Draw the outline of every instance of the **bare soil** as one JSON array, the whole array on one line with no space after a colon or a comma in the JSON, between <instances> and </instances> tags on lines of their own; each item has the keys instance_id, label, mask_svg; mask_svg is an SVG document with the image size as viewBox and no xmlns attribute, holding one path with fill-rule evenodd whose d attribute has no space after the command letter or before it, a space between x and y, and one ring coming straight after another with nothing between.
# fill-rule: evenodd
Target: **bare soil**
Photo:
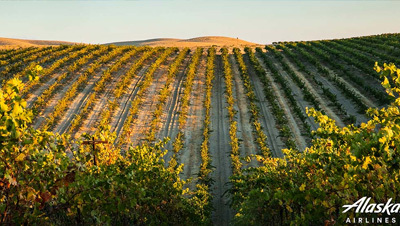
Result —
<instances>
[{"instance_id":1,"label":"bare soil","mask_svg":"<svg viewBox=\"0 0 400 226\"><path fill-rule=\"evenodd\" d=\"M89 67L92 62L96 60L100 56L96 56L91 59L77 71L71 74L67 70L70 64L69 65L65 65L59 70L55 73L51 75L51 77L48 81L43 84L42 84L35 89L31 89L30 93L27 94L27 105L29 108L33 106L32 105L43 92L48 89L51 85L55 83L59 76L60 76L64 73L69 73L62 83L62 86L69 86L80 77L85 70ZM57 87L56 90L58 90Z\"/></svg>"},{"instance_id":2,"label":"bare soil","mask_svg":"<svg viewBox=\"0 0 400 226\"><path fill-rule=\"evenodd\" d=\"M288 83L294 97L299 106L302 110L303 114L307 115L305 110L307 106L309 108L313 107L313 105L304 99L304 96L302 91L295 83L283 68L281 64L274 58L270 56L269 57L269 58L280 72L281 75L285 78ZM317 130L319 126L317 125L311 117L307 117L307 122L310 126L313 131ZM267 55L268 57L268 52Z\"/></svg>"},{"instance_id":3,"label":"bare soil","mask_svg":"<svg viewBox=\"0 0 400 226\"><path fill-rule=\"evenodd\" d=\"M157 102L159 95L159 93L165 83L166 83L168 70L168 66L172 63L176 56L176 54L168 57L166 61L154 72L153 77L153 82L148 88L143 97L143 102L141 106L136 119L131 127L132 133L130 137L131 145L133 146L140 145L145 138L147 133L148 133L153 116L153 113L156 109Z\"/></svg>"},{"instance_id":4,"label":"bare soil","mask_svg":"<svg viewBox=\"0 0 400 226\"><path fill-rule=\"evenodd\" d=\"M118 137L121 132L122 129L125 121L129 113L129 110L131 106L131 102L136 96L137 92L138 92L140 87L139 86L140 82L144 79L145 74L150 66L151 65L146 65L140 69L135 78L131 83L128 89L128 90L129 91L122 95L122 96L118 102L119 107L116 110L112 117L110 125L113 132L116 132L117 136L115 143L118 141ZM90 127L86 128L90 130Z\"/></svg>"},{"instance_id":5,"label":"bare soil","mask_svg":"<svg viewBox=\"0 0 400 226\"><path fill-rule=\"evenodd\" d=\"M166 146L167 149L172 150L172 141L174 141L179 131L178 128L178 121L179 113L181 105L180 104L181 94L183 94L183 83L185 80L185 76L187 67L190 63L192 55L189 55L182 63L176 76L174 81L170 87L170 91L171 93L166 102L163 113L161 116L160 124L159 126L160 130L157 132L156 139L162 139L166 137L170 137L170 142ZM174 152L168 152L164 157L165 161L168 162Z\"/></svg>"},{"instance_id":6,"label":"bare soil","mask_svg":"<svg viewBox=\"0 0 400 226\"><path fill-rule=\"evenodd\" d=\"M209 150L212 157L212 164L215 168L212 174L212 177L215 181L211 188L213 197L213 206L215 210L212 216L213 222L216 225L228 225L234 214L232 209L228 205L229 198L225 193L226 190L230 188L229 182L229 178L232 174L232 165L230 155L229 121L227 108L227 104L224 93L225 91L225 85L223 72L222 59L220 55L216 55L215 81L212 94L211 119L210 150Z\"/></svg>"},{"instance_id":7,"label":"bare soil","mask_svg":"<svg viewBox=\"0 0 400 226\"><path fill-rule=\"evenodd\" d=\"M258 100L257 106L259 107L260 111L260 123L262 124L264 133L267 135L267 140L268 146L272 152L272 156L277 157L283 157L282 149L286 147L285 146L281 139L279 135L279 130L272 112L270 104L267 100L264 92L264 88L259 78L250 64L247 56L244 56L244 60L246 63L248 70L250 79L254 88L254 91Z\"/></svg>"},{"instance_id":8,"label":"bare soil","mask_svg":"<svg viewBox=\"0 0 400 226\"><path fill-rule=\"evenodd\" d=\"M138 53L133 55L129 61L123 66L122 70L118 71L116 75L114 75L112 80L106 87L104 92L100 94L91 110L89 112L87 116L82 122L82 124L74 134L75 137L79 137L84 133L92 134L96 129L102 113L107 110L108 103L114 101L112 93L116 87L117 83L120 79L119 78L127 72L134 63L143 53ZM139 76L135 76L131 81L135 81Z\"/></svg>"},{"instance_id":9,"label":"bare soil","mask_svg":"<svg viewBox=\"0 0 400 226\"><path fill-rule=\"evenodd\" d=\"M366 94L363 93L362 88L358 87L358 85L357 85L351 81L349 81L345 79L341 76L339 76L334 69L331 69L329 64L325 62L321 61L321 65L329 72L329 77L332 77L337 76L339 81L343 83L348 89L352 90L359 96L361 100L366 106L375 108L378 106L372 101L374 100L369 99Z\"/></svg>"},{"instance_id":10,"label":"bare soil","mask_svg":"<svg viewBox=\"0 0 400 226\"><path fill-rule=\"evenodd\" d=\"M191 91L189 106L185 128L184 133L184 148L178 154L178 162L184 164L182 178L186 180L191 177L195 179L199 173L200 167L201 162L202 162L200 153L203 140L205 109L203 106L203 103L205 99L205 88L206 58L206 54L203 54L197 69L196 75L193 82L192 93ZM190 184L190 189L194 191L196 180L193 180Z\"/></svg>"},{"instance_id":11,"label":"bare soil","mask_svg":"<svg viewBox=\"0 0 400 226\"><path fill-rule=\"evenodd\" d=\"M245 88L243 83L241 77L237 63L233 55L230 55L229 59L232 67L233 79L234 82L233 91L236 100L234 108L237 112L237 120L238 125L237 136L240 141L240 156L245 157L256 154L259 154L255 142L255 138L253 132L253 128L251 122L251 114L248 108L249 101L247 100ZM257 161L253 160L248 166L257 166Z\"/></svg>"},{"instance_id":12,"label":"bare soil","mask_svg":"<svg viewBox=\"0 0 400 226\"><path fill-rule=\"evenodd\" d=\"M68 126L70 125L62 121L69 119L68 120L70 121L74 114L78 112L80 108L88 97L96 82L100 79L103 72L105 70L115 62L118 58L122 56L121 54L120 56L109 63L103 66L99 69L97 71L94 75L91 75L88 79L87 85L84 88L74 99L70 106L70 107L59 122L60 123ZM34 128L39 128L45 120L49 114L53 112L54 108L60 99L62 99L64 95L68 90L70 86L66 86L52 98L47 106L39 115L36 120L34 124ZM74 83L70 83L71 85Z\"/></svg>"}]
</instances>

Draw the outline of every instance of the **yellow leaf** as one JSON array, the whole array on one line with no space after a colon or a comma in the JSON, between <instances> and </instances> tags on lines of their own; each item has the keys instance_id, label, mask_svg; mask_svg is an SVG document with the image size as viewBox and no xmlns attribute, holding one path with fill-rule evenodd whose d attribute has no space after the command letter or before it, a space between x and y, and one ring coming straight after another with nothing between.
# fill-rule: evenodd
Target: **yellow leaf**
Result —
<instances>
[{"instance_id":1,"label":"yellow leaf","mask_svg":"<svg viewBox=\"0 0 400 226\"><path fill-rule=\"evenodd\" d=\"M350 157L352 161L356 161L358 159L355 157L356 156L350 155Z\"/></svg>"},{"instance_id":2,"label":"yellow leaf","mask_svg":"<svg viewBox=\"0 0 400 226\"><path fill-rule=\"evenodd\" d=\"M306 186L305 184L302 184L299 189L300 191L304 191Z\"/></svg>"},{"instance_id":3,"label":"yellow leaf","mask_svg":"<svg viewBox=\"0 0 400 226\"><path fill-rule=\"evenodd\" d=\"M21 153L22 154L19 154L17 158L14 160L19 161L23 161L25 158L25 154Z\"/></svg>"},{"instance_id":4,"label":"yellow leaf","mask_svg":"<svg viewBox=\"0 0 400 226\"><path fill-rule=\"evenodd\" d=\"M8 110L8 105L4 103L6 102L1 101L0 104L0 108L3 112L7 112Z\"/></svg>"},{"instance_id":5,"label":"yellow leaf","mask_svg":"<svg viewBox=\"0 0 400 226\"><path fill-rule=\"evenodd\" d=\"M34 192L33 191L29 191L27 195L27 200L31 201L35 200L36 196Z\"/></svg>"},{"instance_id":6,"label":"yellow leaf","mask_svg":"<svg viewBox=\"0 0 400 226\"><path fill-rule=\"evenodd\" d=\"M41 71L43 69L40 65L36 65L35 69L37 70L35 71Z\"/></svg>"},{"instance_id":7,"label":"yellow leaf","mask_svg":"<svg viewBox=\"0 0 400 226\"><path fill-rule=\"evenodd\" d=\"M16 103L13 108L13 114L16 115L17 115L23 112L23 108L18 104Z\"/></svg>"},{"instance_id":8,"label":"yellow leaf","mask_svg":"<svg viewBox=\"0 0 400 226\"><path fill-rule=\"evenodd\" d=\"M372 162L369 156L367 156L364 162L362 167L363 169L367 169L367 168L370 162L371 163Z\"/></svg>"},{"instance_id":9,"label":"yellow leaf","mask_svg":"<svg viewBox=\"0 0 400 226\"><path fill-rule=\"evenodd\" d=\"M387 77L384 77L384 81L381 83L384 88L390 88L389 79L388 81Z\"/></svg>"}]
</instances>

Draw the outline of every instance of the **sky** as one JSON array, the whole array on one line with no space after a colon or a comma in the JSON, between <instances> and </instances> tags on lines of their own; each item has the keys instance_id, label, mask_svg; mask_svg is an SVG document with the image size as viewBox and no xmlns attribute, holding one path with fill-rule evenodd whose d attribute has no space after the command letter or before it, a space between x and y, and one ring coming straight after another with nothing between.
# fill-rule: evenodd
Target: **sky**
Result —
<instances>
[{"instance_id":1,"label":"sky","mask_svg":"<svg viewBox=\"0 0 400 226\"><path fill-rule=\"evenodd\" d=\"M368 0L351 1L347 0L319 0L274 1L268 0L249 1L235 0L228 1L218 0L175 0L153 1L149 0L121 1L116 0L102 1L95 0L89 1L72 0L68 1L0 1L0 37L30 39L70 41L96 44L121 41L129 41L156 38L190 38L202 36L228 36L262 44L266 44L276 41L294 41L341 38L386 33L400 33L400 1Z\"/></svg>"}]
</instances>

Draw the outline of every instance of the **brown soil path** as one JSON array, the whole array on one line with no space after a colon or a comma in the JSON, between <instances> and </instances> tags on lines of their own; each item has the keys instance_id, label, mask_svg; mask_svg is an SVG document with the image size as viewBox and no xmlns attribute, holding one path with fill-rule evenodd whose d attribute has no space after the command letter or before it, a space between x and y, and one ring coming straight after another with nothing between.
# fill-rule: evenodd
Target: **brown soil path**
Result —
<instances>
[{"instance_id":1,"label":"brown soil path","mask_svg":"<svg viewBox=\"0 0 400 226\"><path fill-rule=\"evenodd\" d=\"M66 111L70 113L69 116L76 113L79 108L78 106L82 106L83 103L88 96L95 84L101 77L101 76L105 70L116 62L123 55L121 54L116 56L112 61L102 66L96 70L95 74L89 77L86 85L82 91L75 97L71 104L69 109ZM50 113L53 112L54 108L60 99L62 99L64 95L68 90L70 86L65 86L62 90L55 95L53 97L49 102L47 106L39 115L34 122L34 128L36 129L40 127ZM66 113L63 118L68 114ZM70 83L71 86L74 83Z\"/></svg>"},{"instance_id":2,"label":"brown soil path","mask_svg":"<svg viewBox=\"0 0 400 226\"><path fill-rule=\"evenodd\" d=\"M121 77L125 74L134 63L143 53L135 53L118 71L113 73L112 78L106 85L102 93L98 94L94 104L94 108L90 112L82 124L90 127L90 132L96 129L95 123L100 117L101 112L106 109L108 101L111 101L112 93ZM70 125L74 119L74 115L81 113L81 109L86 103L86 99L79 109L73 114L68 117L69 114L67 112L67 119L65 119L60 123L58 125L55 130L60 133L63 133L67 131ZM93 122L93 124L85 124L86 121ZM76 137L82 134L78 133ZM90 94L86 97L89 98Z\"/></svg>"},{"instance_id":3,"label":"brown soil path","mask_svg":"<svg viewBox=\"0 0 400 226\"><path fill-rule=\"evenodd\" d=\"M62 87L68 86L70 86L66 84L71 84L78 79L81 74L89 67L91 63L98 59L101 56L97 55L92 58L84 65L77 71L70 73L68 71L67 67L68 68L70 64L66 65L64 65L61 69L56 71L56 73L52 74L50 79L45 83L40 85L36 90L30 91L30 92L27 96L28 98L26 99L27 103L27 105L30 109L34 103L40 95L52 85L55 83L59 76L60 76L65 73L69 73L66 78L64 80Z\"/></svg>"},{"instance_id":4,"label":"brown soil path","mask_svg":"<svg viewBox=\"0 0 400 226\"><path fill-rule=\"evenodd\" d=\"M277 157L282 157L284 156L281 150L286 147L279 136L279 131L274 117L264 93L264 88L262 83L254 70L254 69L250 63L247 54L243 58L247 66L249 74L250 79L254 89L254 91L258 100L257 106L259 107L260 111L260 122L263 126L263 130L267 136L267 142L268 146L272 153L272 156Z\"/></svg>"},{"instance_id":5,"label":"brown soil path","mask_svg":"<svg viewBox=\"0 0 400 226\"><path fill-rule=\"evenodd\" d=\"M185 180L191 177L196 178L200 170L201 158L200 154L204 128L204 124L203 123L205 115L205 108L203 107L203 103L205 99L205 79L207 55L204 51L200 60L195 77L193 81L193 86L190 98L189 106L184 133L184 148L178 153L178 157L177 159L179 163L184 164L183 172L181 177ZM196 180L193 180L190 184L190 189L194 191Z\"/></svg>"},{"instance_id":6,"label":"brown soil path","mask_svg":"<svg viewBox=\"0 0 400 226\"><path fill-rule=\"evenodd\" d=\"M57 125L53 131L60 133L66 132L71 123L74 118L74 116L80 112L82 108L86 103L87 99L89 98L93 91L93 89L97 81L96 81L88 91L85 87L85 91L82 93L86 93L80 99L76 97L71 106ZM131 56L131 57L117 72L113 73L112 78L105 86L103 93L107 96L111 93L120 77L127 71L128 71L131 66L135 61L132 59L136 59L138 54L136 53ZM101 99L99 98L95 101L100 101L100 103L97 102L96 105L98 104L103 106L107 103L108 98ZM122 57L124 54L119 55Z\"/></svg>"},{"instance_id":7,"label":"brown soil path","mask_svg":"<svg viewBox=\"0 0 400 226\"><path fill-rule=\"evenodd\" d=\"M168 69L169 65L173 62L177 55L176 53L169 56L161 66L157 68L153 75L153 82L148 88L143 97L143 103L142 103L136 119L131 127L132 132L130 137L131 145L134 146L141 144L144 139L150 128L150 124L153 117L153 113L156 109L156 102L159 98L159 93L162 88L167 80Z\"/></svg>"},{"instance_id":8,"label":"brown soil path","mask_svg":"<svg viewBox=\"0 0 400 226\"><path fill-rule=\"evenodd\" d=\"M210 154L212 157L212 163L215 168L212 174L212 177L215 181L211 188L213 199L213 206L215 210L212 215L212 219L215 225L228 225L233 216L233 210L228 205L229 197L223 194L230 188L229 182L229 178L232 174L232 165L230 155L229 121L227 108L227 104L224 93L225 91L225 84L223 76L223 67L221 55L216 55L215 81L212 94L211 115L211 120L210 149Z\"/></svg>"},{"instance_id":9,"label":"brown soil path","mask_svg":"<svg viewBox=\"0 0 400 226\"><path fill-rule=\"evenodd\" d=\"M129 109L131 108L131 102L135 97L140 88L139 86L140 82L144 79L145 74L149 68L153 61L151 63L146 65L140 69L135 78L130 85L127 93L123 94L119 101L119 106L116 110L111 119L111 123L110 123L112 131L117 133L117 138L114 143L116 144L118 141L119 134L120 134L123 127L125 121L129 113Z\"/></svg>"},{"instance_id":10,"label":"brown soil path","mask_svg":"<svg viewBox=\"0 0 400 226\"><path fill-rule=\"evenodd\" d=\"M229 58L232 69L233 79L234 84L233 89L234 96L236 101L234 107L238 114L236 114L238 123L237 138L241 141L239 151L241 157L249 156L253 154L257 154L257 147L255 143L255 139L253 133L253 129L250 117L251 117L250 112L248 108L248 101L246 97L244 84L241 78L240 72L234 55L230 55ZM253 160L249 165L254 167L257 166L257 161Z\"/></svg>"},{"instance_id":11,"label":"brown soil path","mask_svg":"<svg viewBox=\"0 0 400 226\"><path fill-rule=\"evenodd\" d=\"M179 132L178 127L178 121L179 113L181 105L180 104L181 94L183 94L183 83L185 80L185 76L187 68L191 61L192 55L193 54L189 54L182 63L176 76L174 81L171 86L170 91L171 93L166 102L163 113L162 112L159 129L161 129L157 132L156 139L162 139L166 137L170 137L170 141L166 146L167 150L172 150L172 143ZM166 164L174 153L171 151L164 156L165 162L166 160Z\"/></svg>"},{"instance_id":12,"label":"brown soil path","mask_svg":"<svg viewBox=\"0 0 400 226\"><path fill-rule=\"evenodd\" d=\"M121 115L126 109L128 113L129 108L126 108L132 97L136 96L137 89L139 82L141 82L144 77L144 75L150 65L153 62L148 59L143 62L143 66L136 72L124 94L117 100L117 107L113 113L113 115L110 120L111 130L115 130ZM102 113L106 110L105 108L108 101L110 101L111 93L103 93L99 100L101 100L100 104L96 104L93 109L88 115L88 117L84 120L82 124L84 124L80 128L75 134L76 137L80 136L83 133L90 133L96 131L96 124L100 119ZM153 60L156 58L154 56L149 58ZM121 123L121 129L123 124ZM142 54L137 55L141 56Z\"/></svg>"}]
</instances>

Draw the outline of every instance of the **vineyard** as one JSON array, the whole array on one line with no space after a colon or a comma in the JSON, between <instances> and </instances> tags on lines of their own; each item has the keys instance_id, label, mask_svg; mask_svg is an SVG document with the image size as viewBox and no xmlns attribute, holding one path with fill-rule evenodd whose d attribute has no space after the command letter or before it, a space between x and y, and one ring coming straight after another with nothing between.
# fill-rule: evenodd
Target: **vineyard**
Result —
<instances>
[{"instance_id":1,"label":"vineyard","mask_svg":"<svg viewBox=\"0 0 400 226\"><path fill-rule=\"evenodd\" d=\"M392 63L400 66L400 34L388 34L347 39L301 42L282 42L260 47L216 47L200 48L146 47L103 45L62 45L58 47L33 47L0 51L0 77L3 89L0 105L2 116L0 129L1 133L0 211L1 223L23 224L72 222L78 224L108 222L143 224L176 223L225 225L229 222L274 225L315 221L316 225L329 224L341 220L340 207L364 196L373 196L367 191L376 190L375 201L400 197L395 188L399 185L398 176L399 114L398 89L393 88L391 95L386 92L393 87L399 87L399 72ZM107 143L97 145L95 150L81 142L89 141L93 138ZM388 180L386 185L377 183Z\"/></svg>"}]
</instances>

